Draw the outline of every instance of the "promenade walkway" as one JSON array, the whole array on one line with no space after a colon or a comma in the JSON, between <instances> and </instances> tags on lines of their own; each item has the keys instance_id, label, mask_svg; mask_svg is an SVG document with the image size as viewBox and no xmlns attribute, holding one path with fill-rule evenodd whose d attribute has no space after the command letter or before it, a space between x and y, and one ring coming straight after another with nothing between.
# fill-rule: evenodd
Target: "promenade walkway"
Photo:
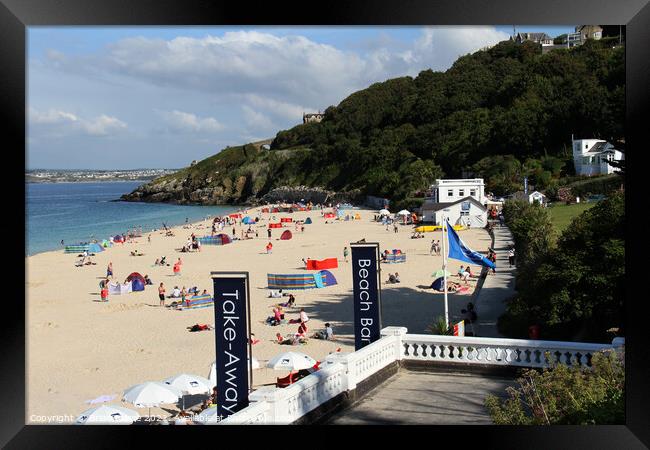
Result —
<instances>
[{"instance_id":1,"label":"promenade walkway","mask_svg":"<svg viewBox=\"0 0 650 450\"><path fill-rule=\"evenodd\" d=\"M492 394L503 398L506 394L505 388L514 384L513 378L507 378L468 373L442 373L413 371L400 369L398 373L383 383L355 405L331 418L326 424L341 425L379 425L383 424L424 425L488 425L493 424L483 403L487 394Z\"/></svg>"},{"instance_id":2,"label":"promenade walkway","mask_svg":"<svg viewBox=\"0 0 650 450\"><path fill-rule=\"evenodd\" d=\"M497 331L497 318L505 312L508 299L515 295L515 268L508 268L508 251L513 242L512 234L506 226L493 228L494 238L494 249L497 254L496 273L487 276L480 291L474 301L478 319L474 324L470 325L465 329L470 330L473 325L475 336L486 337L504 337Z\"/></svg>"}]
</instances>

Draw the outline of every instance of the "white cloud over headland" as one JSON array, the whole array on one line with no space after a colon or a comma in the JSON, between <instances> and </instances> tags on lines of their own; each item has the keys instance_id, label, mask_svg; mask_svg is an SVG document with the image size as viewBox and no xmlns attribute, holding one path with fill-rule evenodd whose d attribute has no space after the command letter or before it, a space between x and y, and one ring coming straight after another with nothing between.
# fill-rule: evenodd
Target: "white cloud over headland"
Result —
<instances>
[{"instance_id":1,"label":"white cloud over headland","mask_svg":"<svg viewBox=\"0 0 650 450\"><path fill-rule=\"evenodd\" d=\"M165 111L155 110L160 115L167 127L168 131L179 133L216 133L222 131L225 127L213 117L208 117L202 118L194 114L177 110L169 111Z\"/></svg>"}]
</instances>

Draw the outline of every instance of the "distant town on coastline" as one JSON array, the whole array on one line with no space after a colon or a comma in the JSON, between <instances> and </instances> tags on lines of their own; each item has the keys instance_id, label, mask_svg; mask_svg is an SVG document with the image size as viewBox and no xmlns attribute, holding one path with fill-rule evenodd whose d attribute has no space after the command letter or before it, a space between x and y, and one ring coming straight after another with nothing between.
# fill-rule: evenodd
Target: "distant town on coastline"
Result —
<instances>
[{"instance_id":1,"label":"distant town on coastline","mask_svg":"<svg viewBox=\"0 0 650 450\"><path fill-rule=\"evenodd\" d=\"M81 169L77 170L53 169L36 169L26 171L24 180L28 183L76 182L137 181L146 181L176 172L178 169L144 169L122 170L97 170Z\"/></svg>"}]
</instances>

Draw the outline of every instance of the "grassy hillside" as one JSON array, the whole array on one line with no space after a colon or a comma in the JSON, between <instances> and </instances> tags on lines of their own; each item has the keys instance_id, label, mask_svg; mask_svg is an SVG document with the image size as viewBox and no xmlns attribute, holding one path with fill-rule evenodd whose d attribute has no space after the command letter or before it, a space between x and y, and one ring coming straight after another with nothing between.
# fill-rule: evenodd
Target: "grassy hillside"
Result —
<instances>
[{"instance_id":1,"label":"grassy hillside","mask_svg":"<svg viewBox=\"0 0 650 450\"><path fill-rule=\"evenodd\" d=\"M559 234L567 228L573 219L585 211L593 207L597 202L584 202L582 203L568 205L559 203L550 206L549 209L552 224L558 233Z\"/></svg>"}]
</instances>

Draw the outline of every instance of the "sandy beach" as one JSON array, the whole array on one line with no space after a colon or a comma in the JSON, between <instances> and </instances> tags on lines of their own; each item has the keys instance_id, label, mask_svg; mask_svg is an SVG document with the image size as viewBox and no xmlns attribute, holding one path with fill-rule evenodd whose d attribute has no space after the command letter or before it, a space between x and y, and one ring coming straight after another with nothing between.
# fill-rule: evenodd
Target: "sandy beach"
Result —
<instances>
[{"instance_id":1,"label":"sandy beach","mask_svg":"<svg viewBox=\"0 0 650 450\"><path fill-rule=\"evenodd\" d=\"M267 214L258 208L247 211L249 215L263 218L254 228L258 230L259 237L222 246L202 246L202 252L182 253L178 251L193 231L198 236L210 235L210 221L174 228L175 237L166 237L164 231L144 232L143 237L108 249L92 258L96 265L76 267L77 254L64 254L62 249L26 257L26 349L27 393L26 423L43 423L39 416L71 416L72 420L89 407L85 401L104 395L117 395L111 403L135 409L131 404L119 402L124 388L147 381L159 381L182 372L206 377L215 358L215 331L189 332L187 328L194 324L214 324L214 308L180 311L159 307L157 287L163 281L168 295L174 287L193 286L213 292L210 272L221 270L246 271L250 272L252 331L260 341L251 348L263 368L253 371L254 387L275 382L276 377L285 377L287 373L264 368L266 361L283 351L296 350L320 360L340 348L342 352L353 351L352 304L352 275L349 263L343 261L343 247L364 238L369 242L379 242L381 250L400 249L408 255L405 264L381 264L383 326L405 326L413 333L427 333L426 326L444 312L443 294L430 289L433 272L441 268L443 257L429 255L431 239L441 239L441 232L425 233L425 239L411 239L412 226L399 226L399 233L374 221L375 210L358 210L362 220L338 221L321 217L321 211ZM331 270L339 284L319 289L293 290L297 307L285 309L286 319L297 318L301 307L309 316L309 336L331 322L336 338L335 342L311 339L307 344L293 347L277 345L275 333L295 333L299 325L289 324L272 327L264 324L276 304L287 300L268 298L267 273L304 273L302 258L322 259L338 257L340 267ZM113 264L115 280L122 282L132 271L148 275L154 283L142 292L109 296L109 303L101 303L98 282L105 277L108 262ZM270 216L312 220L304 232L296 231L293 224L286 224L293 234L293 240L279 240L282 229L273 229L273 253L266 255L267 229ZM490 244L488 233L482 229L460 231L461 238L476 251L484 252ZM470 299L477 280L471 280L469 293L449 295L450 317L460 319L460 311ZM152 409L150 413L166 416L179 411L174 405ZM181 276L173 277L172 266L179 256L183 262ZM386 284L388 274L398 271L401 279L400 284ZM462 261L449 260L449 269L453 280ZM154 266L154 260L165 255L170 267ZM136 257L129 255L135 248L146 255ZM236 225L237 236L249 226ZM232 233L232 225L223 232Z\"/></svg>"}]
</instances>

